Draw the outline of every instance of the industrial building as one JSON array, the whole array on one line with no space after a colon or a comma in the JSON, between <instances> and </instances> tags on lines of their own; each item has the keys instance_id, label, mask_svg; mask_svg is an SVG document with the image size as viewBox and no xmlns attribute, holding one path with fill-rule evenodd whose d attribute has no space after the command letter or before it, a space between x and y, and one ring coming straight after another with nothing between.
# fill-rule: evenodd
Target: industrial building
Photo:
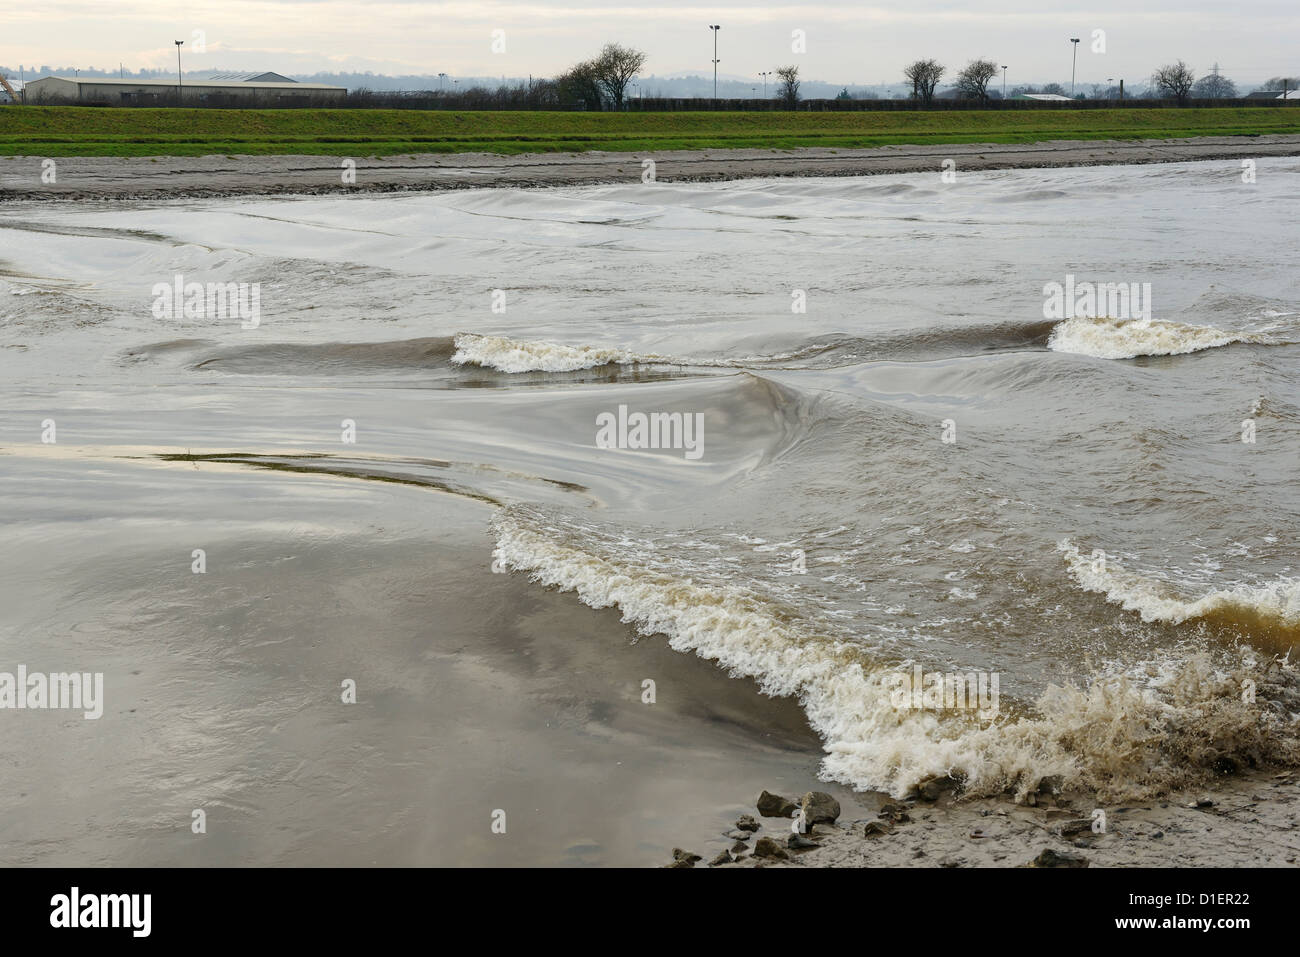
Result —
<instances>
[{"instance_id":1,"label":"industrial building","mask_svg":"<svg viewBox=\"0 0 1300 957\"><path fill-rule=\"evenodd\" d=\"M45 77L26 83L24 100L27 105L57 104L141 106L175 104L178 98L187 105L299 105L336 103L347 96L347 88L321 84L299 83L275 73L246 74L247 79L186 79L180 83L175 80L151 79L122 79L98 77Z\"/></svg>"}]
</instances>

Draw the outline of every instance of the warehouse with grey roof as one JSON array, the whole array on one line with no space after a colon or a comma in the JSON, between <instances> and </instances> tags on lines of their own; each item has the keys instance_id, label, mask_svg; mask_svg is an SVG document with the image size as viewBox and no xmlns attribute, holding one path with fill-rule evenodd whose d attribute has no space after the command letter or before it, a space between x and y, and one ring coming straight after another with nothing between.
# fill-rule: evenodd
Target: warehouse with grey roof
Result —
<instances>
[{"instance_id":1,"label":"warehouse with grey roof","mask_svg":"<svg viewBox=\"0 0 1300 957\"><path fill-rule=\"evenodd\" d=\"M85 105L145 106L174 104L178 101L186 105L254 105L277 106L324 105L342 100L347 96L347 88L313 83L300 83L273 73L247 74L248 79L192 79L178 80L50 76L28 82L25 87L25 102L30 105L67 103Z\"/></svg>"}]
</instances>

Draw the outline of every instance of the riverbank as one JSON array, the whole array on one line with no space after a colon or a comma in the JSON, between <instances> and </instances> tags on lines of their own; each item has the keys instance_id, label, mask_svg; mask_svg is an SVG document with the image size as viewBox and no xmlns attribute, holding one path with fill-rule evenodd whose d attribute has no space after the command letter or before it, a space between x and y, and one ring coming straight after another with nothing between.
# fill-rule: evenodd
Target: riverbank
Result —
<instances>
[{"instance_id":1,"label":"riverbank","mask_svg":"<svg viewBox=\"0 0 1300 957\"><path fill-rule=\"evenodd\" d=\"M961 801L941 787L900 802L878 792L854 795L862 807L844 811L835 822L815 823L807 833L795 838L789 806L798 801L769 795L758 803L782 815L764 816L756 808L727 833L702 842L671 866L784 867L1267 867L1294 866L1300 857L1300 799L1295 771L1260 771L1218 783L1211 791L1182 793L1155 800L1101 808L1083 793L1034 795L1034 804L1016 803L1005 797ZM700 861L688 860L693 849Z\"/></svg>"},{"instance_id":2,"label":"riverbank","mask_svg":"<svg viewBox=\"0 0 1300 957\"><path fill-rule=\"evenodd\" d=\"M36 155L0 158L0 200L145 200L247 196L414 192L483 187L523 188L641 182L652 173L657 183L679 183L796 176L836 177L932 171L938 181L947 160L956 174L966 171L1164 163L1197 160L1239 160L1300 155L1300 135L1213 136L1150 140L1063 140L1035 143L894 145L863 149L721 149L624 152L538 153L510 156L488 153L423 154L377 157L277 155L126 157L70 157L53 160Z\"/></svg>"}]
</instances>

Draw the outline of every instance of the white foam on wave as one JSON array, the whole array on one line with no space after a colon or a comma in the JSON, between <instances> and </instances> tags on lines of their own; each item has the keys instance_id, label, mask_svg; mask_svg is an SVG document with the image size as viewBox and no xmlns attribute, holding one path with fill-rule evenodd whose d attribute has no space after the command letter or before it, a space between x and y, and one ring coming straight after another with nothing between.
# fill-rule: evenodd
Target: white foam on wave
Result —
<instances>
[{"instance_id":1,"label":"white foam on wave","mask_svg":"<svg viewBox=\"0 0 1300 957\"><path fill-rule=\"evenodd\" d=\"M1282 578L1260 585L1238 584L1194 597L1186 596L1170 583L1128 571L1108 556L1103 560L1087 557L1068 539L1057 543L1072 576L1085 590L1104 595L1108 601L1137 614L1146 622L1158 622L1176 625L1195 619L1241 620L1244 625L1270 625L1279 630L1300 629L1300 579Z\"/></svg>"},{"instance_id":2,"label":"white foam on wave","mask_svg":"<svg viewBox=\"0 0 1300 957\"><path fill-rule=\"evenodd\" d=\"M451 360L457 364L473 364L511 374L531 372L570 372L614 364L623 365L650 364L720 368L737 368L796 360L825 351L829 347L816 343L793 350L767 355L751 355L728 357L686 357L649 353L638 353L619 348L581 345L573 346L543 341L520 340L507 337L465 333L458 333L454 340L456 350Z\"/></svg>"},{"instance_id":3,"label":"white foam on wave","mask_svg":"<svg viewBox=\"0 0 1300 957\"><path fill-rule=\"evenodd\" d=\"M461 333L455 337L455 351L451 361L457 364L473 364L511 374L539 371L552 372L572 372L612 364L632 364L640 362L666 361L662 357L637 355L622 349L585 346L569 346L547 342L517 340L506 337Z\"/></svg>"},{"instance_id":4,"label":"white foam on wave","mask_svg":"<svg viewBox=\"0 0 1300 957\"><path fill-rule=\"evenodd\" d=\"M1253 747L1255 754L1295 756L1295 734L1278 733L1279 715L1241 702L1237 690L1246 670L1262 690L1278 677L1266 678L1252 659L1230 674L1200 658L1161 664L1159 681L1150 680L1153 665L1141 676L1114 674L1094 681L1086 689L1050 687L1035 702L1036 714L980 720L973 712L897 710L892 703L890 679L899 667L874 659L864 647L806 630L795 615L736 585L707 585L664 568L649 568L631 558L597 552L567 541L568 529L531 520L507 509L494 520L497 542L493 555L507 568L528 572L535 582L574 593L592 608L616 607L641 634L664 634L673 649L712 660L733 675L753 678L767 695L796 697L825 746L821 776L858 788L884 790L901 797L926 778L948 774L961 776L969 793L992 794L1012 788L1025 795L1045 776L1059 775L1070 785L1083 785L1115 798L1154 793L1196 779L1196 762L1187 755Z\"/></svg>"},{"instance_id":5,"label":"white foam on wave","mask_svg":"<svg viewBox=\"0 0 1300 957\"><path fill-rule=\"evenodd\" d=\"M1141 356L1175 355L1191 353L1236 343L1264 342L1268 340L1258 334L1225 331L1213 327L1191 325L1165 320L1149 319L1077 318L1061 321L1053 330L1048 341L1048 348L1054 351L1078 354L1108 359L1126 359Z\"/></svg>"}]
</instances>

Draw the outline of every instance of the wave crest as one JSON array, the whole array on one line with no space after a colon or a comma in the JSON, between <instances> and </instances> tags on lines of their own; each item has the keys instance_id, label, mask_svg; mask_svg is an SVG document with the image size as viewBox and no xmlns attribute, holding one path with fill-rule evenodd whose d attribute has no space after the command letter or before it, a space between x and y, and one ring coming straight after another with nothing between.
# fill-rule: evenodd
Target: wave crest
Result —
<instances>
[{"instance_id":1,"label":"wave crest","mask_svg":"<svg viewBox=\"0 0 1300 957\"><path fill-rule=\"evenodd\" d=\"M1147 319L1083 318L1075 317L1056 324L1048 341L1048 348L1054 351L1111 359L1125 359L1143 356L1176 355L1191 353L1236 343L1261 343L1271 341L1260 335L1243 332L1230 332L1207 326L1190 325L1166 320Z\"/></svg>"},{"instance_id":2,"label":"wave crest","mask_svg":"<svg viewBox=\"0 0 1300 957\"><path fill-rule=\"evenodd\" d=\"M511 507L494 520L497 543L493 556L507 568L526 571L535 582L573 593L592 608L616 607L641 634L665 634L671 648L715 661L732 675L754 678L765 694L796 697L825 746L821 776L861 789L885 790L901 798L926 778L953 774L970 794L1030 793L1045 776L1060 775L1069 787L1089 787L1106 799L1131 799L1197 783L1225 760L1246 763L1300 761L1291 713L1300 710L1297 676L1286 662L1259 663L1246 656L1235 670L1216 669L1204 656L1125 674L1104 675L1083 689L1050 686L1035 704L1038 714L1006 715L982 726L972 713L901 711L892 706L890 679L899 664L876 659L866 648L806 631L789 611L735 586L700 585L665 568L648 568L617 554L602 554L571 540L571 530ZM1263 707L1242 702L1238 688L1247 677L1256 684Z\"/></svg>"},{"instance_id":3,"label":"wave crest","mask_svg":"<svg viewBox=\"0 0 1300 957\"><path fill-rule=\"evenodd\" d=\"M1261 585L1240 584L1212 591L1198 597L1187 597L1170 583L1128 571L1108 557L1102 563L1083 555L1073 543L1064 539L1058 546L1073 577L1085 590L1104 595L1106 600L1140 616L1144 622L1177 625L1193 620L1200 620L1234 629L1261 640L1280 653L1300 641L1300 579L1284 578Z\"/></svg>"},{"instance_id":4,"label":"wave crest","mask_svg":"<svg viewBox=\"0 0 1300 957\"><path fill-rule=\"evenodd\" d=\"M623 349L582 346L569 346L546 342L517 340L506 337L462 333L455 336L455 352L450 360L456 364L473 364L511 374L540 371L549 372L570 372L616 364L626 365L641 362L665 361L662 357L638 356Z\"/></svg>"}]
</instances>

